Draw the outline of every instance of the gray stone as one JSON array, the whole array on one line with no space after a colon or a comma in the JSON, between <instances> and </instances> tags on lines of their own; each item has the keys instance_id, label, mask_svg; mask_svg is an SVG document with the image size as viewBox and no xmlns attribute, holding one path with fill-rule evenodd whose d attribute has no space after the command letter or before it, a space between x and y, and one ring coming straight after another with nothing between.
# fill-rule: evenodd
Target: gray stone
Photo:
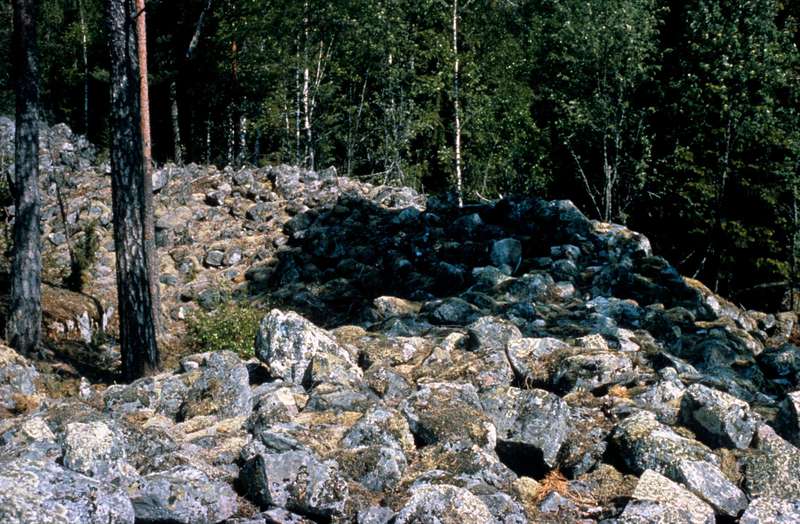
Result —
<instances>
[{"instance_id":1,"label":"gray stone","mask_svg":"<svg viewBox=\"0 0 800 524\"><path fill-rule=\"evenodd\" d=\"M479 319L468 326L467 330L467 349L475 351L482 349L503 351L508 343L512 340L521 338L522 336L518 327L506 320L499 318L486 316Z\"/></svg>"},{"instance_id":2,"label":"gray stone","mask_svg":"<svg viewBox=\"0 0 800 524\"><path fill-rule=\"evenodd\" d=\"M219 267L223 265L225 254L222 250L213 249L208 251L206 255L204 260L206 265L212 267Z\"/></svg>"},{"instance_id":3,"label":"gray stone","mask_svg":"<svg viewBox=\"0 0 800 524\"><path fill-rule=\"evenodd\" d=\"M729 394L698 384L694 384L686 390L681 401L680 419L682 423L697 433L699 437L711 446L733 447L743 449L749 446L758 423L756 416L751 412L747 403Z\"/></svg>"},{"instance_id":4,"label":"gray stone","mask_svg":"<svg viewBox=\"0 0 800 524\"><path fill-rule=\"evenodd\" d=\"M496 444L496 430L490 419L484 414L476 389L470 384L442 383L430 383L423 386L409 397L401 406L401 410L408 421L410 429L418 439L427 444L447 442L460 446L476 445L482 448L493 450Z\"/></svg>"},{"instance_id":5,"label":"gray stone","mask_svg":"<svg viewBox=\"0 0 800 524\"><path fill-rule=\"evenodd\" d=\"M559 452L570 430L569 423L569 407L558 396L543 390L523 390L512 387L506 387L493 390L483 395L481 401L484 411L495 424L497 431L498 453L502 456L514 457L515 462L526 463L533 468L538 461L538 467L548 469L556 466Z\"/></svg>"},{"instance_id":6,"label":"gray stone","mask_svg":"<svg viewBox=\"0 0 800 524\"><path fill-rule=\"evenodd\" d=\"M389 508L385 507L379 507L375 506L359 511L356 520L357 524L387 524L395 517L395 512Z\"/></svg>"},{"instance_id":7,"label":"gray stone","mask_svg":"<svg viewBox=\"0 0 800 524\"><path fill-rule=\"evenodd\" d=\"M627 505L618 522L627 524L662 523L711 524L715 523L714 511L710 506L682 487L663 476L651 470L646 470L641 477L632 496L632 502Z\"/></svg>"},{"instance_id":8,"label":"gray stone","mask_svg":"<svg viewBox=\"0 0 800 524\"><path fill-rule=\"evenodd\" d=\"M255 351L258 358L269 366L272 376L297 384L302 384L313 357L318 353L331 354L352 364L350 355L328 333L297 314L274 309L261 321L255 344Z\"/></svg>"},{"instance_id":9,"label":"gray stone","mask_svg":"<svg viewBox=\"0 0 800 524\"><path fill-rule=\"evenodd\" d=\"M776 421L776 429L784 438L796 446L800 448L800 390L787 395L787 397L782 401Z\"/></svg>"},{"instance_id":10,"label":"gray stone","mask_svg":"<svg viewBox=\"0 0 800 524\"><path fill-rule=\"evenodd\" d=\"M194 356L200 363L199 369L201 373L198 379L192 383L178 412L178 418L184 420L201 415L215 415L220 418L247 417L252 413L252 401L247 368L234 352L222 351Z\"/></svg>"},{"instance_id":11,"label":"gray stone","mask_svg":"<svg viewBox=\"0 0 800 524\"><path fill-rule=\"evenodd\" d=\"M519 240L512 238L507 238L501 240L495 241L492 245L490 256L493 265L498 268L508 267L511 274L515 273L519 267L522 259L522 246Z\"/></svg>"},{"instance_id":12,"label":"gray stone","mask_svg":"<svg viewBox=\"0 0 800 524\"><path fill-rule=\"evenodd\" d=\"M0 408L11 411L16 410L24 411L24 406L20 405L27 398L36 395L37 391L36 383L39 377L38 373L28 360L4 344L0 343Z\"/></svg>"},{"instance_id":13,"label":"gray stone","mask_svg":"<svg viewBox=\"0 0 800 524\"><path fill-rule=\"evenodd\" d=\"M753 444L756 451L745 456L743 460L744 466L744 477L743 488L751 499L768 496L792 500L800 500L800 477L798 473L800 469L800 450L784 440L769 426L761 424L756 432Z\"/></svg>"},{"instance_id":14,"label":"gray stone","mask_svg":"<svg viewBox=\"0 0 800 524\"><path fill-rule=\"evenodd\" d=\"M745 512L739 520L739 524L795 524L800 521L800 500L787 500L771 497L760 497L752 501Z\"/></svg>"},{"instance_id":15,"label":"gray stone","mask_svg":"<svg viewBox=\"0 0 800 524\"><path fill-rule=\"evenodd\" d=\"M325 518L330 518L343 515L349 492L347 484L340 475L336 461L319 462L312 454L301 451L288 451L280 454L258 454L246 462L242 469L240 480L249 498L262 506L276 506L304 514Z\"/></svg>"},{"instance_id":16,"label":"gray stone","mask_svg":"<svg viewBox=\"0 0 800 524\"><path fill-rule=\"evenodd\" d=\"M582 354L570 356L561 361L552 379L553 384L559 391L568 392L579 390L593 391L613 385L626 383L634 379L634 369L630 358L625 353L599 352L598 353Z\"/></svg>"},{"instance_id":17,"label":"gray stone","mask_svg":"<svg viewBox=\"0 0 800 524\"><path fill-rule=\"evenodd\" d=\"M27 458L8 457L0 459L0 522L11 524L71 524L75 523L98 524L134 524L134 511L130 500L123 490L63 468L46 458Z\"/></svg>"},{"instance_id":18,"label":"gray stone","mask_svg":"<svg viewBox=\"0 0 800 524\"><path fill-rule=\"evenodd\" d=\"M112 431L106 423L99 421L85 423L76 422L67 424L64 434L64 450L63 463L65 467L82 474L102 480L112 480L121 476L136 476L135 470L125 462L126 456L125 445L122 436L117 432Z\"/></svg>"},{"instance_id":19,"label":"gray stone","mask_svg":"<svg viewBox=\"0 0 800 524\"><path fill-rule=\"evenodd\" d=\"M143 477L129 489L137 521L150 522L169 522L179 524L213 524L224 520L236 513L238 506L237 495L227 483L213 480L200 470L190 466L179 466L167 471L155 473Z\"/></svg>"},{"instance_id":20,"label":"gray stone","mask_svg":"<svg viewBox=\"0 0 800 524\"><path fill-rule=\"evenodd\" d=\"M484 502L467 490L455 486L442 484L440 485L423 485L415 489L411 498L400 511L396 517L395 524L485 524L494 523L495 521Z\"/></svg>"},{"instance_id":21,"label":"gray stone","mask_svg":"<svg viewBox=\"0 0 800 524\"><path fill-rule=\"evenodd\" d=\"M705 461L718 466L720 461L709 448L696 441L680 436L667 426L657 421L654 414L642 411L634 414L619 423L611 436L611 441L620 459L635 473L640 474L649 469L668 476L672 477L675 469L683 460Z\"/></svg>"},{"instance_id":22,"label":"gray stone","mask_svg":"<svg viewBox=\"0 0 800 524\"><path fill-rule=\"evenodd\" d=\"M717 467L707 462L686 460L679 463L675 470L675 479L696 495L712 506L717 514L733 517L737 516L747 507L748 501L743 492L728 479L722 473Z\"/></svg>"},{"instance_id":23,"label":"gray stone","mask_svg":"<svg viewBox=\"0 0 800 524\"><path fill-rule=\"evenodd\" d=\"M349 448L354 448L362 446L383 446L394 447L405 452L410 452L414 450L414 440L408 424L403 415L394 409L377 407L371 408L346 432L341 441L342 445Z\"/></svg>"}]
</instances>

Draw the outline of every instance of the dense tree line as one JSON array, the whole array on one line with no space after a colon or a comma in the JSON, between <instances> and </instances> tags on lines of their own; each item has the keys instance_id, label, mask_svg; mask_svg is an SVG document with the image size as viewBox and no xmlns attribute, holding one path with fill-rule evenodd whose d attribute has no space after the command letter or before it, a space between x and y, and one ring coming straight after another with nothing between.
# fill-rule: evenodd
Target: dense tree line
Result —
<instances>
[{"instance_id":1,"label":"dense tree line","mask_svg":"<svg viewBox=\"0 0 800 524\"><path fill-rule=\"evenodd\" d=\"M678 264L683 273L696 276L747 304L773 307L797 279L800 223L797 200L800 182L800 5L779 0L394 0L268 2L263 0L151 0L147 1L150 102L155 160L228 164L285 162L317 167L334 165L344 174L411 185L431 193L459 189L464 200L491 198L512 192L574 199L594 218L623 222L650 235L659 251ZM110 145L109 63L101 0L41 0L40 37L43 114L48 121L65 121L101 145ZM0 112L12 113L10 63L0 61ZM10 43L10 8L0 6L0 58Z\"/></svg>"}]
</instances>

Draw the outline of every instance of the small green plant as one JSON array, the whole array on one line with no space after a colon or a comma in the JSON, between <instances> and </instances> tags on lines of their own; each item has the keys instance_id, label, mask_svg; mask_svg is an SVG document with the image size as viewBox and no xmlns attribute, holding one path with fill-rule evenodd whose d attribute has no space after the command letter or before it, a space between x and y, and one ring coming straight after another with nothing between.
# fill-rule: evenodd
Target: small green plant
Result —
<instances>
[{"instance_id":1,"label":"small green plant","mask_svg":"<svg viewBox=\"0 0 800 524\"><path fill-rule=\"evenodd\" d=\"M229 350L247 358L254 356L254 340L264 311L254 308L233 303L229 303L211 312L197 311L188 320L188 341L192 349L200 352Z\"/></svg>"}]
</instances>

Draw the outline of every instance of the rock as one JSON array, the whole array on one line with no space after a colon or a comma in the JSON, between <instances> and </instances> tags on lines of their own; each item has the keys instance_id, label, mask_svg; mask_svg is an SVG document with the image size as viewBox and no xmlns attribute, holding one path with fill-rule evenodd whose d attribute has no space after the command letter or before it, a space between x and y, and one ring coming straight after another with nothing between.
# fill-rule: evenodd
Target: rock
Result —
<instances>
[{"instance_id":1,"label":"rock","mask_svg":"<svg viewBox=\"0 0 800 524\"><path fill-rule=\"evenodd\" d=\"M435 306L430 315L432 323L439 325L465 325L470 323L478 315L479 309L460 298L454 297L442 301Z\"/></svg>"},{"instance_id":2,"label":"rock","mask_svg":"<svg viewBox=\"0 0 800 524\"><path fill-rule=\"evenodd\" d=\"M106 483L91 479L63 468L46 458L27 458L5 457L0 459L0 522L24 524L78 523L97 524L134 524L134 511L130 500L124 491Z\"/></svg>"},{"instance_id":3,"label":"rock","mask_svg":"<svg viewBox=\"0 0 800 524\"><path fill-rule=\"evenodd\" d=\"M262 506L275 506L297 512L322 518L330 518L343 515L349 492L347 484L340 475L335 461L321 462L309 453L301 451L288 451L283 453L273 454L258 454L246 462L242 468L240 480L249 498Z\"/></svg>"},{"instance_id":4,"label":"rock","mask_svg":"<svg viewBox=\"0 0 800 524\"><path fill-rule=\"evenodd\" d=\"M0 342L0 414L4 410L15 412L24 412L38 405L36 381L40 378L38 373L28 360Z\"/></svg>"},{"instance_id":5,"label":"rock","mask_svg":"<svg viewBox=\"0 0 800 524\"><path fill-rule=\"evenodd\" d=\"M566 358L560 363L552 379L553 384L558 391L565 392L580 390L596 391L617 384L623 384L632 380L634 375L632 362L629 357L621 353L599 352L600 353L572 355Z\"/></svg>"},{"instance_id":6,"label":"rock","mask_svg":"<svg viewBox=\"0 0 800 524\"><path fill-rule=\"evenodd\" d=\"M350 362L350 355L326 332L295 313L274 309L261 321L255 345L256 356L263 362L269 365L271 374L277 378L297 384L302 383L313 357L319 352L335 356L346 362Z\"/></svg>"},{"instance_id":7,"label":"rock","mask_svg":"<svg viewBox=\"0 0 800 524\"><path fill-rule=\"evenodd\" d=\"M485 524L495 522L486 505L477 497L464 489L449 485L424 485L415 489L411 498L400 511L395 520L395 524Z\"/></svg>"},{"instance_id":8,"label":"rock","mask_svg":"<svg viewBox=\"0 0 800 524\"><path fill-rule=\"evenodd\" d=\"M200 470L190 466L179 466L167 471L151 474L141 478L131 488L131 498L137 521L152 522L170 522L184 524L211 524L223 521L236 513L238 506L236 494L227 483L213 480Z\"/></svg>"},{"instance_id":9,"label":"rock","mask_svg":"<svg viewBox=\"0 0 800 524\"><path fill-rule=\"evenodd\" d=\"M507 357L515 374L520 381L527 384L534 384L549 385L550 380L549 371L544 364L550 356L569 348L568 344L556 338L546 337L544 338L513 338L508 341L506 348Z\"/></svg>"},{"instance_id":10,"label":"rock","mask_svg":"<svg viewBox=\"0 0 800 524\"><path fill-rule=\"evenodd\" d=\"M513 463L525 468L538 469L548 469L556 467L559 452L569 432L569 408L557 395L541 390L522 390L511 387L494 389L481 397L481 401L484 411L493 422L497 430L497 451L507 464Z\"/></svg>"},{"instance_id":11,"label":"rock","mask_svg":"<svg viewBox=\"0 0 800 524\"><path fill-rule=\"evenodd\" d=\"M492 245L490 256L493 265L499 269L507 268L508 275L516 272L522 260L522 246L518 239L511 238L507 238L501 240L495 241Z\"/></svg>"},{"instance_id":12,"label":"rock","mask_svg":"<svg viewBox=\"0 0 800 524\"><path fill-rule=\"evenodd\" d=\"M665 477L651 470L646 470L642 475L632 497L633 499L627 506L617 522L629 524L660 523L715 524L714 512L710 506L691 493Z\"/></svg>"},{"instance_id":13,"label":"rock","mask_svg":"<svg viewBox=\"0 0 800 524\"><path fill-rule=\"evenodd\" d=\"M748 506L748 501L744 493L722 474L718 468L708 462L685 460L678 464L675 471L675 479L682 484L690 491L712 506L716 513L722 515L730 517L736 517Z\"/></svg>"},{"instance_id":14,"label":"rock","mask_svg":"<svg viewBox=\"0 0 800 524\"><path fill-rule=\"evenodd\" d=\"M388 508L384 507L371 507L359 512L357 518L357 524L389 524L395 516L395 512Z\"/></svg>"},{"instance_id":15,"label":"rock","mask_svg":"<svg viewBox=\"0 0 800 524\"><path fill-rule=\"evenodd\" d=\"M388 296L383 296L375 299L373 304L378 314L381 318L401 317L405 316L414 315L420 311L420 305L400 298Z\"/></svg>"},{"instance_id":16,"label":"rock","mask_svg":"<svg viewBox=\"0 0 800 524\"><path fill-rule=\"evenodd\" d=\"M482 448L493 450L496 444L496 429L487 416L483 413L481 403L475 388L471 384L431 383L423 386L409 397L401 406L401 410L406 418L413 434L421 441L427 444L434 444L438 442L448 442L462 446L476 445Z\"/></svg>"},{"instance_id":17,"label":"rock","mask_svg":"<svg viewBox=\"0 0 800 524\"><path fill-rule=\"evenodd\" d=\"M346 432L341 441L344 446L350 448L365 446L383 446L394 447L405 452L410 452L414 450L414 439L407 422L401 413L389 408L373 407L368 411Z\"/></svg>"},{"instance_id":18,"label":"rock","mask_svg":"<svg viewBox=\"0 0 800 524\"><path fill-rule=\"evenodd\" d=\"M743 488L751 499L762 497L775 497L790 500L800 500L800 478L797 474L800 469L800 450L787 442L777 435L773 429L763 423L757 429L753 444L756 452L746 455L743 460L744 466L744 477Z\"/></svg>"},{"instance_id":19,"label":"rock","mask_svg":"<svg viewBox=\"0 0 800 524\"><path fill-rule=\"evenodd\" d=\"M757 419L750 409L747 403L733 396L696 383L688 388L684 394L681 404L680 419L682 423L697 433L699 437L712 446L732 447L742 449L749 446L758 423Z\"/></svg>"},{"instance_id":20,"label":"rock","mask_svg":"<svg viewBox=\"0 0 800 524\"><path fill-rule=\"evenodd\" d=\"M227 351L222 351L194 357L199 361L201 374L199 378L192 383L186 395L186 399L179 408L178 419L183 420L202 415L215 415L221 418L248 417L252 411L252 401L247 368L233 352Z\"/></svg>"},{"instance_id":21,"label":"rock","mask_svg":"<svg viewBox=\"0 0 800 524\"><path fill-rule=\"evenodd\" d=\"M620 459L635 473L640 474L647 470L651 470L672 477L677 466L684 460L706 461L714 465L720 464L718 458L704 445L696 441L680 436L667 426L658 422L653 414L646 412L637 412L619 423L611 436L611 441Z\"/></svg>"},{"instance_id":22,"label":"rock","mask_svg":"<svg viewBox=\"0 0 800 524\"><path fill-rule=\"evenodd\" d=\"M793 524L800 521L800 500L787 500L771 497L760 497L752 501L745 512L741 517L739 521L740 524Z\"/></svg>"},{"instance_id":23,"label":"rock","mask_svg":"<svg viewBox=\"0 0 800 524\"><path fill-rule=\"evenodd\" d=\"M800 447L800 391L789 393L780 405L780 409L776 421L776 428L780 435L797 447Z\"/></svg>"},{"instance_id":24,"label":"rock","mask_svg":"<svg viewBox=\"0 0 800 524\"><path fill-rule=\"evenodd\" d=\"M214 267L219 267L223 265L225 254L225 252L220 250L212 249L206 253L204 261L207 266Z\"/></svg>"},{"instance_id":25,"label":"rock","mask_svg":"<svg viewBox=\"0 0 800 524\"><path fill-rule=\"evenodd\" d=\"M110 429L105 422L96 421L84 424L77 422L67 424L64 436L64 448L63 465L68 468L79 473L102 480L111 480L121 475L136 476L135 470L125 462L126 455L124 443L121 436Z\"/></svg>"},{"instance_id":26,"label":"rock","mask_svg":"<svg viewBox=\"0 0 800 524\"><path fill-rule=\"evenodd\" d=\"M504 351L506 346L511 340L520 339L522 336L519 328L510 322L499 318L486 316L488 317L482 317L468 326L467 331L468 335L466 343L467 349L474 351L485 349Z\"/></svg>"},{"instance_id":27,"label":"rock","mask_svg":"<svg viewBox=\"0 0 800 524\"><path fill-rule=\"evenodd\" d=\"M365 446L345 451L337 456L338 462L349 477L354 479L369 490L375 492L382 492L391 491L401 480L406 470L408 463L407 459L403 451L395 447L377 446Z\"/></svg>"}]
</instances>

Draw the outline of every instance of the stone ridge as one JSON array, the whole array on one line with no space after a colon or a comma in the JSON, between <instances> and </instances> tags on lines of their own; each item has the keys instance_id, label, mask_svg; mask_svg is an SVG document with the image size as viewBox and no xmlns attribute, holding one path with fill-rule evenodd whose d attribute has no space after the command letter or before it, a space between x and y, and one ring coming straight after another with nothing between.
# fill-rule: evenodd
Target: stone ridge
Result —
<instances>
[{"instance_id":1,"label":"stone ridge","mask_svg":"<svg viewBox=\"0 0 800 524\"><path fill-rule=\"evenodd\" d=\"M338 176L333 168L317 173L288 166L233 169L167 166L156 173L156 206L163 311L173 338L193 309L213 310L231 299L265 307L250 361L230 351L187 355L164 373L125 385L92 385L84 378L74 397L52 398L46 385L57 379L0 344L0 522L158 522L247 524L329 522L385 523L714 522L800 522L800 402L800 348L794 345L797 316L741 310L653 253L647 238L624 227L589 220L570 202L521 197L459 208L447 197L426 197L408 188L375 185ZM44 231L52 276L68 267L67 244L77 245L89 231L99 239L95 260L85 276L85 296L49 287L46 322L51 337L96 343L82 356L109 370L119 361L114 340L113 254L108 180L104 168L67 128L48 129L66 156L52 164L70 176L43 180L46 192ZM57 182L66 203L66 230L55 200Z\"/></svg>"}]
</instances>

